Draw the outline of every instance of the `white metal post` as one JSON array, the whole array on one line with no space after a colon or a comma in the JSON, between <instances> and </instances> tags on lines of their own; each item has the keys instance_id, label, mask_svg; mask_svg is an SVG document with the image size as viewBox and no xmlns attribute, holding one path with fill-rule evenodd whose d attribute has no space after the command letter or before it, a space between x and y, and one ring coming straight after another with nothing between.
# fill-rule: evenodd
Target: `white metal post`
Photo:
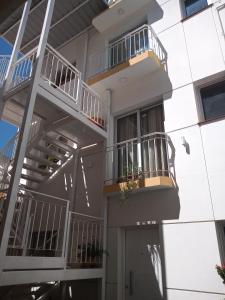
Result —
<instances>
[{"instance_id":1,"label":"white metal post","mask_svg":"<svg viewBox=\"0 0 225 300\"><path fill-rule=\"evenodd\" d=\"M3 111L4 107L4 104L3 97L5 89L7 89L8 85L11 81L13 77L13 66L17 60L17 56L20 50L27 22L29 14L32 1L33 0L27 0L24 6L23 12L20 23L16 38L11 56L9 62L3 83L3 85L0 91L0 119L2 116Z\"/></svg>"},{"instance_id":2,"label":"white metal post","mask_svg":"<svg viewBox=\"0 0 225 300\"><path fill-rule=\"evenodd\" d=\"M77 180L78 176L78 162L80 150L78 147L73 153L73 167L72 182L72 186L69 192L70 207L69 208L70 211L75 211L76 199Z\"/></svg>"},{"instance_id":3,"label":"white metal post","mask_svg":"<svg viewBox=\"0 0 225 300\"><path fill-rule=\"evenodd\" d=\"M55 0L48 0L46 12L41 35L37 51L37 58L34 66L33 73L33 77L29 87L27 98L27 105L25 109L22 125L15 157L15 166L13 169L7 200L5 204L5 210L3 222L4 227L3 232L1 235L0 264L4 260L3 258L6 254L13 216L15 205L17 200L17 196L21 173L27 145L34 107L37 93L38 87L46 46L54 8ZM0 270L2 269L0 265Z\"/></svg>"},{"instance_id":4,"label":"white metal post","mask_svg":"<svg viewBox=\"0 0 225 300\"><path fill-rule=\"evenodd\" d=\"M113 122L113 117L111 117L111 105L112 91L108 89L105 93L106 93L106 100L107 106L106 104L107 114L107 130L106 157L106 170L105 179L110 180L108 179L113 179L114 167L114 141ZM108 182L109 183L112 181Z\"/></svg>"},{"instance_id":5,"label":"white metal post","mask_svg":"<svg viewBox=\"0 0 225 300\"><path fill-rule=\"evenodd\" d=\"M102 280L102 300L105 300L106 296L106 273L107 255L107 222L108 218L107 207L108 204L107 197L105 197L104 202L104 223L103 240L103 251L104 249L103 256L103 272L104 272Z\"/></svg>"}]
</instances>

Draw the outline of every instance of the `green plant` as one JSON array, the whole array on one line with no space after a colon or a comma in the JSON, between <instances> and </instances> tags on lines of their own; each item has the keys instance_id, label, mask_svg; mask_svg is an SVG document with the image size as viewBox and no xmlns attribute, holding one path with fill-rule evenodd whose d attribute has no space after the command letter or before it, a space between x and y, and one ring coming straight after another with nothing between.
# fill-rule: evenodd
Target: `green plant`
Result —
<instances>
[{"instance_id":1,"label":"green plant","mask_svg":"<svg viewBox=\"0 0 225 300\"><path fill-rule=\"evenodd\" d=\"M216 265L216 269L219 276L223 279L223 283L225 283L225 265L220 266Z\"/></svg>"},{"instance_id":2,"label":"green plant","mask_svg":"<svg viewBox=\"0 0 225 300\"><path fill-rule=\"evenodd\" d=\"M122 178L122 180L120 188L120 197L121 203L125 203L128 198L130 193L138 187L138 180L142 180L143 179L143 175L142 171L139 170L138 167L132 169L130 166L125 173L126 175L126 176Z\"/></svg>"},{"instance_id":3,"label":"green plant","mask_svg":"<svg viewBox=\"0 0 225 300\"><path fill-rule=\"evenodd\" d=\"M108 253L105 249L104 251L101 245L100 245L98 241L97 242L89 243L82 245L84 246L79 245L78 248L79 250L80 248L80 252L79 256L82 258L82 262L85 262L85 260L90 261L90 260L92 261L97 258L101 258L102 257L104 253L108 255Z\"/></svg>"}]
</instances>

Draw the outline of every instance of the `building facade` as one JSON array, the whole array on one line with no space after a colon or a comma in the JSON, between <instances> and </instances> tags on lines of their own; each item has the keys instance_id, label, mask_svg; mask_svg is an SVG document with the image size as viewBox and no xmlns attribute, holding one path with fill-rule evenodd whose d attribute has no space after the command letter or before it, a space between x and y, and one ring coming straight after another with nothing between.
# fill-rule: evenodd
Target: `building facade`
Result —
<instances>
[{"instance_id":1,"label":"building facade","mask_svg":"<svg viewBox=\"0 0 225 300\"><path fill-rule=\"evenodd\" d=\"M78 297L87 299L128 300L146 299L189 300L223 299L225 294L224 285L215 268L215 264L222 264L225 260L225 190L223 186L225 171L225 144L223 140L225 129L225 2L205 0L175 0L65 1L57 0L27 2L5 19L0 26L2 36L14 45L12 57L0 57L1 101L1 118L18 126L18 133L1 152L1 243L0 284L8 294L7 286L33 285L52 281L66 299ZM48 297L53 287L45 289L41 286Z\"/></svg>"}]
</instances>

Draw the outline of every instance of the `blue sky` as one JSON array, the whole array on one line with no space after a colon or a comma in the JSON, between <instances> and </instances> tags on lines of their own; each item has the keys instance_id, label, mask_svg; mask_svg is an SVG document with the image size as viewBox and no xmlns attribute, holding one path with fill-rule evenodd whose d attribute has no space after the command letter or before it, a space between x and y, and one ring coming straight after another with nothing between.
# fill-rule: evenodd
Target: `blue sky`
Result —
<instances>
[{"instance_id":1,"label":"blue sky","mask_svg":"<svg viewBox=\"0 0 225 300\"><path fill-rule=\"evenodd\" d=\"M0 120L0 149L4 147L4 146L17 131L17 127L9 123ZM1 37L0 39L0 55L4 55L11 54L12 48L9 44L7 44Z\"/></svg>"}]
</instances>

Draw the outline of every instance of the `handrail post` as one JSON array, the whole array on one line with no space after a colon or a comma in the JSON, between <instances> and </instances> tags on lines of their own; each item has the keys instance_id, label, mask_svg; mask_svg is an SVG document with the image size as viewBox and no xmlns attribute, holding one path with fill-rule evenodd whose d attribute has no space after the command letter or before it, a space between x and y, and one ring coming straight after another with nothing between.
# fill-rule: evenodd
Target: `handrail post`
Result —
<instances>
[{"instance_id":1,"label":"handrail post","mask_svg":"<svg viewBox=\"0 0 225 300\"><path fill-rule=\"evenodd\" d=\"M66 258L67 252L68 243L69 235L69 231L68 231L70 224L70 217L69 204L70 204L68 200L66 207L66 213L64 229L63 233L63 237L62 252L62 257Z\"/></svg>"}]
</instances>

